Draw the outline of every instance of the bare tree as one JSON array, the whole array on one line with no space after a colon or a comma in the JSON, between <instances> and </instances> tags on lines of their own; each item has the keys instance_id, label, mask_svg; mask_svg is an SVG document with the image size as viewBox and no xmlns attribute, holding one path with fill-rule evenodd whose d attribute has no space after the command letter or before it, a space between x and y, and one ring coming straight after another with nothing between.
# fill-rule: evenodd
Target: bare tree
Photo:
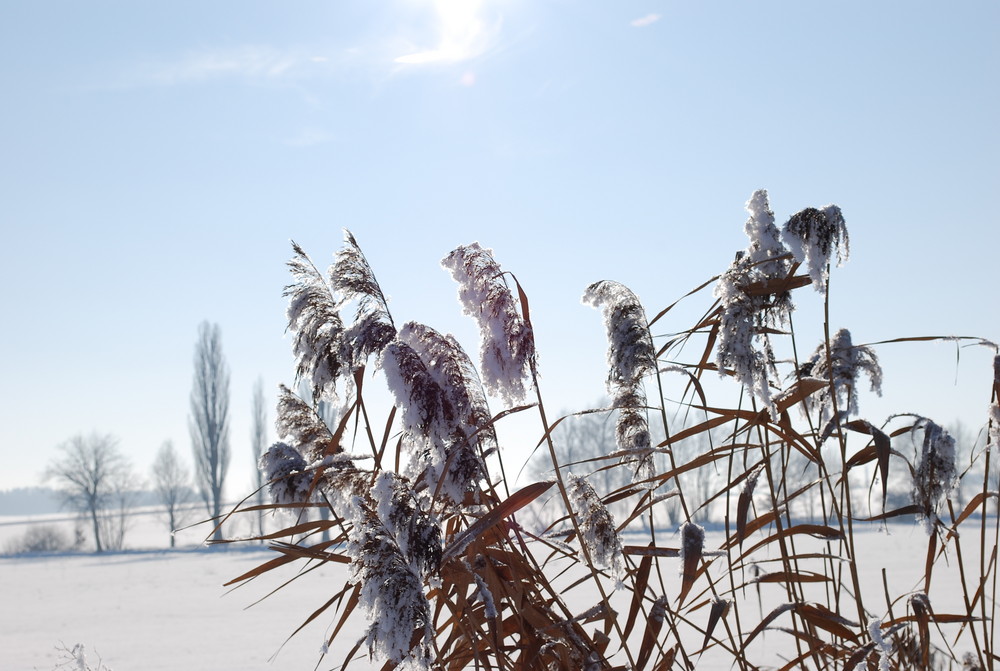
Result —
<instances>
[{"instance_id":1,"label":"bare tree","mask_svg":"<svg viewBox=\"0 0 1000 671\"><path fill-rule=\"evenodd\" d=\"M160 502L164 506L170 535L170 548L175 547L175 538L173 532L179 528L185 521L183 505L191 499L190 474L187 468L182 462L171 441L164 442L158 452L152 468L154 489Z\"/></svg>"},{"instance_id":2,"label":"bare tree","mask_svg":"<svg viewBox=\"0 0 1000 671\"><path fill-rule=\"evenodd\" d=\"M190 402L189 426L193 450L197 485L209 515L218 519L222 511L224 482L230 459L229 436L229 371L222 352L220 329L218 325L202 322L199 326L194 358L194 376ZM220 527L215 533L215 539L221 540L222 535Z\"/></svg>"},{"instance_id":3,"label":"bare tree","mask_svg":"<svg viewBox=\"0 0 1000 671\"><path fill-rule=\"evenodd\" d=\"M49 464L45 472L45 480L54 481L60 490L64 503L90 518L97 552L103 552L107 545L106 540L110 540L112 546L120 547L124 537L128 500L125 495L131 483L132 473L130 464L118 449L118 439L111 435L94 433L88 436L79 434L57 447L62 454ZM117 509L121 523L116 534L105 519L113 506ZM110 530L113 537L106 538Z\"/></svg>"},{"instance_id":4,"label":"bare tree","mask_svg":"<svg viewBox=\"0 0 1000 671\"><path fill-rule=\"evenodd\" d=\"M266 413L262 379L258 378L254 386L251 411L251 446L253 458L256 492L257 505L264 505L264 480L263 473L259 467L258 463L267 446L267 436ZM264 510L259 510L258 515L258 523L260 535L264 536Z\"/></svg>"}]
</instances>

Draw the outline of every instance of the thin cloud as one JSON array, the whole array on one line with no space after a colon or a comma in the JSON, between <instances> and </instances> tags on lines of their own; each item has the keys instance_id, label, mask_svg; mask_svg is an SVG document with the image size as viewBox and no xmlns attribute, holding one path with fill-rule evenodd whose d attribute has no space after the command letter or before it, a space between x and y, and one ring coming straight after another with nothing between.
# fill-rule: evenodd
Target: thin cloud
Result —
<instances>
[{"instance_id":1,"label":"thin cloud","mask_svg":"<svg viewBox=\"0 0 1000 671\"><path fill-rule=\"evenodd\" d=\"M226 78L236 78L262 80L277 80L285 78L305 76L329 65L327 57L288 49L281 49L264 45L250 45L232 48L203 50L187 54L175 62L146 68L146 78L163 84L173 84L197 82Z\"/></svg>"},{"instance_id":2,"label":"thin cloud","mask_svg":"<svg viewBox=\"0 0 1000 671\"><path fill-rule=\"evenodd\" d=\"M496 41L499 25L488 23L484 17L483 2L479 0L433 0L433 9L437 19L437 30L436 43L431 47L400 56L393 60L398 63L412 65L456 63L469 60L481 55L490 49Z\"/></svg>"},{"instance_id":3,"label":"thin cloud","mask_svg":"<svg viewBox=\"0 0 1000 671\"><path fill-rule=\"evenodd\" d=\"M647 15L630 21L630 25L637 28L644 28L658 21L662 18L660 14L652 13Z\"/></svg>"}]
</instances>

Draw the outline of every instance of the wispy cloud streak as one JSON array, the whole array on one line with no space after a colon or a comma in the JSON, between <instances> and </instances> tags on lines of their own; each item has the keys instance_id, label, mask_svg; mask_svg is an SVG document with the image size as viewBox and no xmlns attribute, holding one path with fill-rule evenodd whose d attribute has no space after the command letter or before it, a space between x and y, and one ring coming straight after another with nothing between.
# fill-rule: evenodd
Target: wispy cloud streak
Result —
<instances>
[{"instance_id":1,"label":"wispy cloud streak","mask_svg":"<svg viewBox=\"0 0 1000 671\"><path fill-rule=\"evenodd\" d=\"M629 23L632 27L643 28L649 26L658 21L663 17L659 14L651 13L647 15L633 20Z\"/></svg>"}]
</instances>

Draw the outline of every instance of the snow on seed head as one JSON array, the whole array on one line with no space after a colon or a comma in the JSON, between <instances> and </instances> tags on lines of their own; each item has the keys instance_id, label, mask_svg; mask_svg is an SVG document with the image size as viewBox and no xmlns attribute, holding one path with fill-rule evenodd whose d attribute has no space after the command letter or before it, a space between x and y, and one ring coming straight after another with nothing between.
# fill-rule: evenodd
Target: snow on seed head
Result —
<instances>
[{"instance_id":1,"label":"snow on seed head","mask_svg":"<svg viewBox=\"0 0 1000 671\"><path fill-rule=\"evenodd\" d=\"M918 463L914 471L912 492L913 500L920 510L920 514L928 534L932 533L938 517L937 512L942 502L957 483L955 440L941 427L929 419L922 418L913 426L913 432L922 430L923 438Z\"/></svg>"},{"instance_id":2,"label":"snow on seed head","mask_svg":"<svg viewBox=\"0 0 1000 671\"><path fill-rule=\"evenodd\" d=\"M430 650L433 634L431 610L419 572L403 554L392 536L374 513L363 508L364 512L356 525L347 549L352 558L351 581L360 585L359 603L368 616L370 624L365 639L371 655L398 663L404 661L412 667L426 669L430 667ZM420 633L416 646L411 646L414 635Z\"/></svg>"},{"instance_id":3,"label":"snow on seed head","mask_svg":"<svg viewBox=\"0 0 1000 671\"><path fill-rule=\"evenodd\" d=\"M313 476L305 470L307 466L306 460L298 450L282 442L276 442L260 458L258 465L265 478L269 483L269 491L273 501L277 504L298 503L306 500Z\"/></svg>"},{"instance_id":4,"label":"snow on seed head","mask_svg":"<svg viewBox=\"0 0 1000 671\"><path fill-rule=\"evenodd\" d=\"M492 250L481 247L477 241L469 245L458 247L442 260L441 265L451 272L453 278L459 285L459 299L465 313L477 320L481 336L481 373L487 393L498 394L508 405L522 401L526 393L525 380L530 372L536 357L533 333L530 323L518 312L517 305L500 266L493 257Z\"/></svg>"},{"instance_id":5,"label":"snow on seed head","mask_svg":"<svg viewBox=\"0 0 1000 671\"><path fill-rule=\"evenodd\" d=\"M690 522L685 522L680 529L681 537L681 541L680 556L683 561L696 560L702 556L704 552L705 532L704 528L697 524Z\"/></svg>"},{"instance_id":6,"label":"snow on seed head","mask_svg":"<svg viewBox=\"0 0 1000 671\"><path fill-rule=\"evenodd\" d=\"M570 474L567 490L580 526L583 542L596 566L610 569L616 579L620 579L624 574L623 550L614 521L610 513L586 478Z\"/></svg>"},{"instance_id":7,"label":"snow on seed head","mask_svg":"<svg viewBox=\"0 0 1000 671\"><path fill-rule=\"evenodd\" d=\"M775 225L774 213L770 210L767 191L762 189L754 192L745 207L750 216L743 227L750 241L747 250L747 260L757 268L759 272L767 278L785 277L789 268L788 260L778 261L778 259L787 255L788 251L782 242L779 229Z\"/></svg>"},{"instance_id":8,"label":"snow on seed head","mask_svg":"<svg viewBox=\"0 0 1000 671\"><path fill-rule=\"evenodd\" d=\"M783 230L784 241L798 262L805 265L813 282L814 288L820 292L825 290L828 278L828 266L831 261L831 256L836 252L837 265L841 265L849 257L849 237L841 209L833 204L820 209L807 208L793 215L786 223Z\"/></svg>"},{"instance_id":9,"label":"snow on seed head","mask_svg":"<svg viewBox=\"0 0 1000 671\"><path fill-rule=\"evenodd\" d=\"M585 304L598 308L602 308L608 341L607 357L609 372L607 381L609 394L614 396L620 386L631 386L644 375L655 369L655 351L642 304L633 292L618 282L606 280L594 283L587 288L582 299Z\"/></svg>"},{"instance_id":10,"label":"snow on seed head","mask_svg":"<svg viewBox=\"0 0 1000 671\"><path fill-rule=\"evenodd\" d=\"M825 380L831 380L836 398L838 411L853 415L858 414L857 387L861 372L869 378L871 390L880 396L883 376L882 370L875 353L869 346L853 345L850 332L846 329L840 329L832 338L828 350L825 343L821 343L811 356L806 364L809 376ZM829 387L824 387L816 395L820 409L820 421L823 422L832 416L833 400Z\"/></svg>"}]
</instances>

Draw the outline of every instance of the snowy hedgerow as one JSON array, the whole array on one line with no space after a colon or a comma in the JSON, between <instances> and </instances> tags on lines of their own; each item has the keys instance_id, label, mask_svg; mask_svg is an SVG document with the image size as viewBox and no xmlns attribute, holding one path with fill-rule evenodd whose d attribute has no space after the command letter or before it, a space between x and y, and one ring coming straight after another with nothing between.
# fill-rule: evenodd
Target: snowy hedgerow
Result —
<instances>
[{"instance_id":1,"label":"snowy hedgerow","mask_svg":"<svg viewBox=\"0 0 1000 671\"><path fill-rule=\"evenodd\" d=\"M624 563L622 546L611 514L586 478L570 474L567 483L567 491L582 534L582 541L585 545L595 566L610 569L615 579L620 579L624 574Z\"/></svg>"},{"instance_id":2,"label":"snowy hedgerow","mask_svg":"<svg viewBox=\"0 0 1000 671\"><path fill-rule=\"evenodd\" d=\"M853 345L850 332L846 329L840 329L832 338L828 349L826 343L821 343L803 366L801 374L824 380L831 380L839 412L854 415L858 414L857 388L858 380L862 372L868 376L871 390L880 396L883 374L876 355L869 346ZM816 395L820 409L820 422L826 421L833 414L833 399L829 387L824 387Z\"/></svg>"},{"instance_id":3,"label":"snowy hedgerow","mask_svg":"<svg viewBox=\"0 0 1000 671\"><path fill-rule=\"evenodd\" d=\"M481 372L487 393L498 395L509 405L519 402L526 396L525 380L532 370L536 355L532 328L525 315L519 314L516 302L506 281L504 273L492 255L492 250L481 247L477 241L469 245L458 247L441 261L442 266L451 272L453 278L459 285L459 298L464 312L478 321L481 337Z\"/></svg>"},{"instance_id":4,"label":"snowy hedgerow","mask_svg":"<svg viewBox=\"0 0 1000 671\"><path fill-rule=\"evenodd\" d=\"M922 418L913 426L912 433L923 430L923 438L919 459L913 475L913 501L918 506L928 534L932 533L938 517L937 512L943 500L957 483L955 440L942 427L928 419Z\"/></svg>"},{"instance_id":5,"label":"snowy hedgerow","mask_svg":"<svg viewBox=\"0 0 1000 671\"><path fill-rule=\"evenodd\" d=\"M826 288L828 277L828 268L833 252L837 254L837 265L841 265L849 257L849 237L841 210L835 205L829 205L821 209L807 208L793 215L784 226L783 233L784 240L797 261L806 266L816 291L823 292Z\"/></svg>"}]
</instances>

